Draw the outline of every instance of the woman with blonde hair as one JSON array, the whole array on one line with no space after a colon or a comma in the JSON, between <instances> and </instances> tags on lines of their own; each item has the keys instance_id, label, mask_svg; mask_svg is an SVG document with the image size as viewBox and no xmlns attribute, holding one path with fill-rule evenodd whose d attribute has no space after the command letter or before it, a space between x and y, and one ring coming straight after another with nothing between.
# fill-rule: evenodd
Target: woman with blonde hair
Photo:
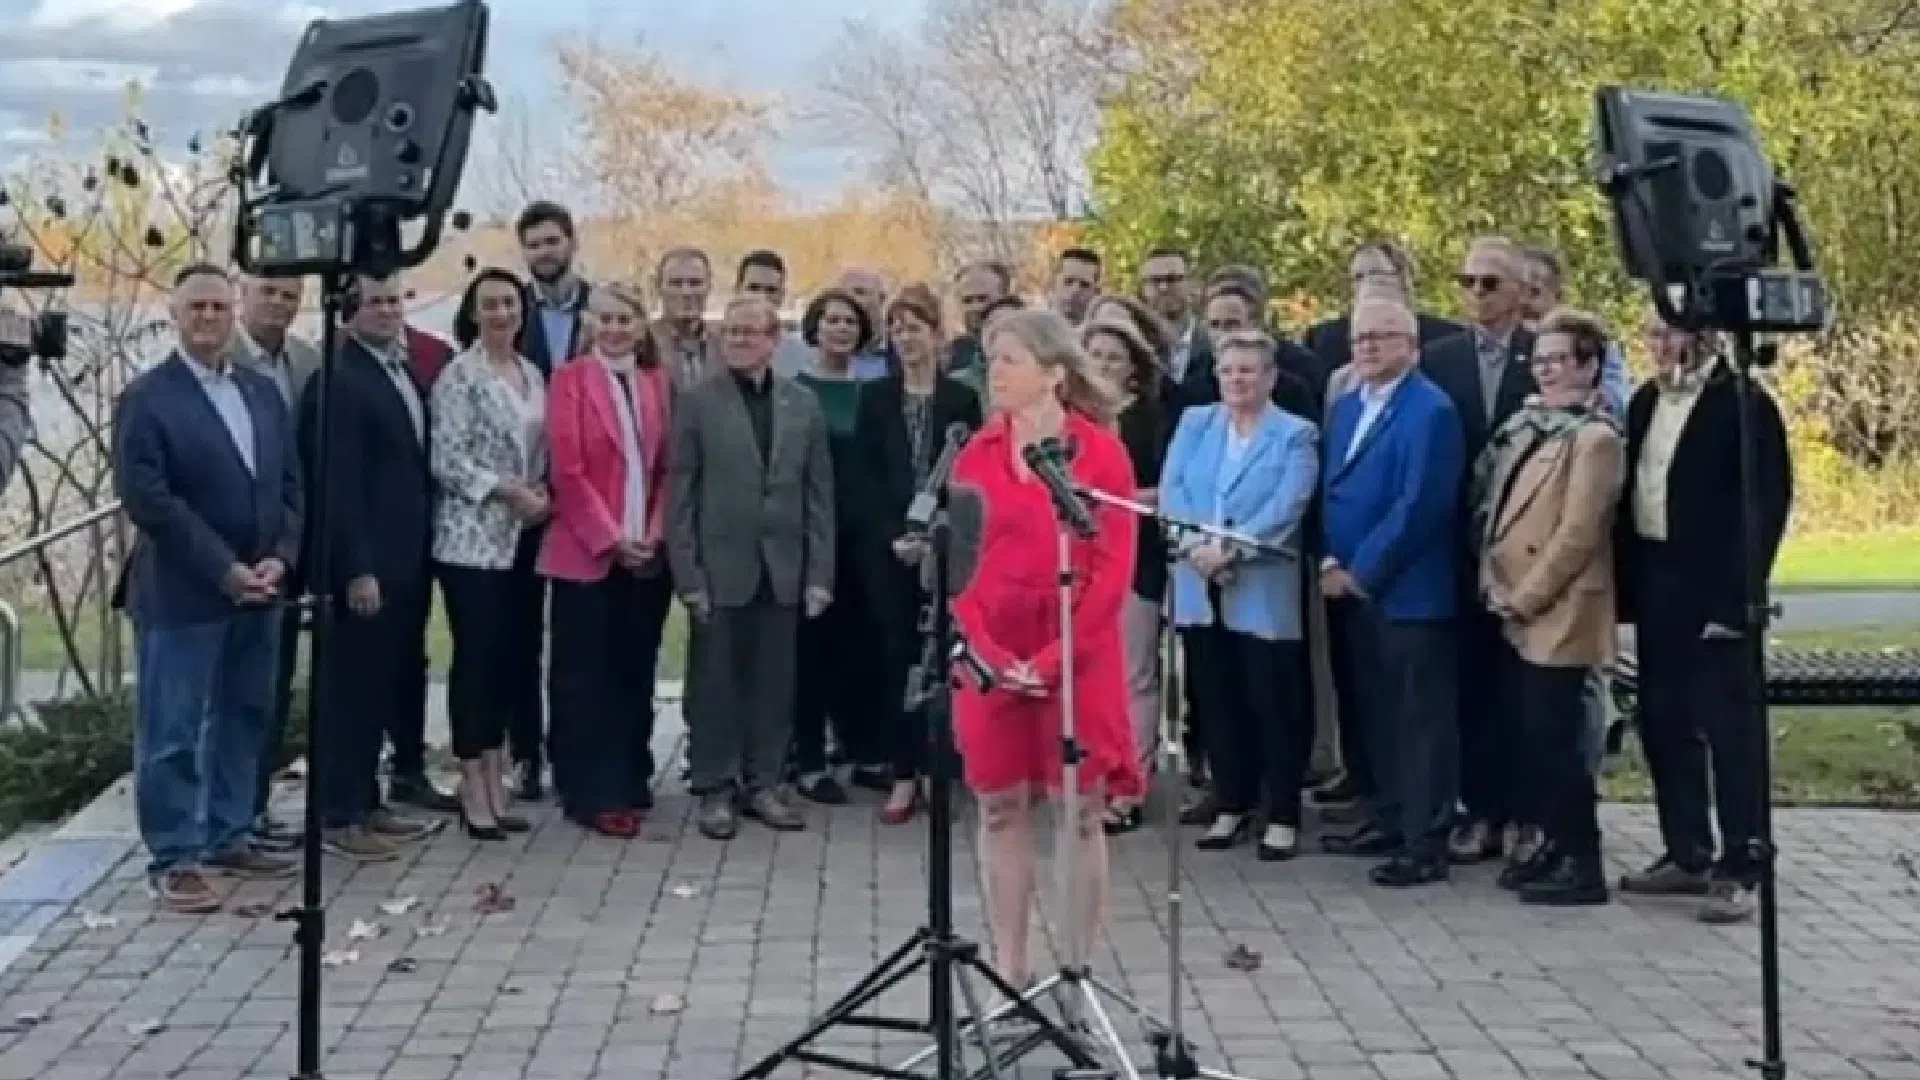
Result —
<instances>
[{"instance_id":1,"label":"woman with blonde hair","mask_svg":"<svg viewBox=\"0 0 1920 1080\"><path fill-rule=\"evenodd\" d=\"M1070 538L1072 656L1066 653L1058 585L1058 520L1048 487L1023 460L1026 448L1053 439L1064 445L1077 484L1129 497L1137 486L1127 450L1114 430L1115 401L1090 374L1073 329L1052 311L1017 311L993 321L985 341L992 415L954 462L953 482L979 492L984 510L975 576L954 602L954 616L965 641L997 678L991 690L965 684L955 695L955 725L967 783L979 799L990 924L998 968L1017 986L1030 977L1027 934L1037 863L1033 820L1037 802L1064 793L1062 701L1063 679L1073 678L1080 803L1075 862L1069 869L1069 909L1059 914L1075 931L1069 943L1072 962L1085 963L1102 922L1108 871L1106 843L1101 824L1107 797L1136 798L1145 785L1129 718L1122 616L1132 580L1137 528L1132 514L1094 503L1094 536Z\"/></svg>"},{"instance_id":2,"label":"woman with blonde hair","mask_svg":"<svg viewBox=\"0 0 1920 1080\"><path fill-rule=\"evenodd\" d=\"M593 289L589 310L594 329L593 349L555 371L548 394L554 517L539 558L539 570L552 580L551 738L556 788L567 816L583 827L617 839L637 836L639 815L652 807L654 690L658 657L672 591L663 545L672 385L647 324L647 306L639 290L616 282Z\"/></svg>"}]
</instances>

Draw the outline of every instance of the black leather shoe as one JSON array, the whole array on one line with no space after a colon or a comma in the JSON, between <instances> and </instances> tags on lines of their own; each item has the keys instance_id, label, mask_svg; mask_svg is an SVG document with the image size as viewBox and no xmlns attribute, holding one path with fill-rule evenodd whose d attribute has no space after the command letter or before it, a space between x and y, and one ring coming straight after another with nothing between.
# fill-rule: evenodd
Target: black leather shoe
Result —
<instances>
[{"instance_id":1,"label":"black leather shoe","mask_svg":"<svg viewBox=\"0 0 1920 1080\"><path fill-rule=\"evenodd\" d=\"M1251 836L1253 824L1252 814L1221 812L1214 818L1207 832L1196 840L1196 848L1205 851L1221 851L1233 848Z\"/></svg>"},{"instance_id":2,"label":"black leather shoe","mask_svg":"<svg viewBox=\"0 0 1920 1080\"><path fill-rule=\"evenodd\" d=\"M540 764L534 761L523 761L516 764L517 782L515 786L515 794L517 798L527 801L541 801L545 795L542 780L542 770Z\"/></svg>"},{"instance_id":3,"label":"black leather shoe","mask_svg":"<svg viewBox=\"0 0 1920 1080\"><path fill-rule=\"evenodd\" d=\"M397 773L389 780L388 801L404 804L433 813L458 814L462 809L459 799L452 794L439 789L423 774L402 775Z\"/></svg>"},{"instance_id":4,"label":"black leather shoe","mask_svg":"<svg viewBox=\"0 0 1920 1080\"><path fill-rule=\"evenodd\" d=\"M1570 857L1556 860L1550 871L1538 879L1521 886L1518 891L1519 899L1524 903L1548 906L1589 906L1605 904L1611 899L1599 858L1595 857L1575 858Z\"/></svg>"},{"instance_id":5,"label":"black leather shoe","mask_svg":"<svg viewBox=\"0 0 1920 1080\"><path fill-rule=\"evenodd\" d=\"M1400 854L1373 869L1368 877L1377 886L1389 888L1406 888L1442 882L1448 878L1448 865L1446 860L1441 856Z\"/></svg>"},{"instance_id":6,"label":"black leather shoe","mask_svg":"<svg viewBox=\"0 0 1920 1080\"><path fill-rule=\"evenodd\" d=\"M1497 880L1498 887L1516 892L1529 884L1546 878L1554 871L1559 860L1552 850L1551 844L1542 844L1529 859L1518 863L1510 863L1503 868Z\"/></svg>"},{"instance_id":7,"label":"black leather shoe","mask_svg":"<svg viewBox=\"0 0 1920 1080\"><path fill-rule=\"evenodd\" d=\"M1322 849L1329 854L1363 857L1376 857L1396 854L1403 845L1399 839L1382 834L1370 826L1363 826L1353 832L1346 834L1331 834L1322 838Z\"/></svg>"}]
</instances>

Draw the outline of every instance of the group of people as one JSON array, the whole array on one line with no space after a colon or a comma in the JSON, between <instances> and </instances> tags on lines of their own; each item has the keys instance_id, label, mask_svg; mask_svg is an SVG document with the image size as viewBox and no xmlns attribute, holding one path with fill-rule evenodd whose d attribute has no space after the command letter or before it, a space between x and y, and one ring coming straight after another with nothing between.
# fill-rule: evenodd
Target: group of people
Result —
<instances>
[{"instance_id":1,"label":"group of people","mask_svg":"<svg viewBox=\"0 0 1920 1080\"><path fill-rule=\"evenodd\" d=\"M904 692L917 657L928 536L907 514L955 428L970 433L952 471L986 506L976 576L954 601L957 630L993 680L957 683L953 712L965 776L979 800L989 908L1000 967L1024 977L1035 807L1061 787L1060 692L1072 675L1086 805L1076 877L1092 933L1107 877L1104 835L1137 828L1163 706L1162 627L1178 635L1194 795L1180 811L1209 851L1252 843L1262 860L1298 855L1306 804L1354 826L1322 837L1326 850L1381 859L1370 878L1386 888L1443 881L1451 864L1506 859L1500 880L1532 903L1603 902L1592 697L1622 617L1640 629L1643 737L1660 803L1666 855L1622 888L1707 896L1709 917L1740 918L1751 900L1758 741L1738 706L1741 601L1732 380L1707 338L1651 323L1655 377L1630 394L1621 350L1599 321L1561 307L1558 259L1495 237L1474 242L1459 275L1464 323L1418 311L1411 257L1387 240L1355 252L1351 309L1293 341L1268 325L1268 287L1257 269L1228 265L1201 279L1185 250L1153 250L1132 293L1108 287L1100 253L1077 247L1058 256L1044 303L1028 306L1005 265L978 262L951 280L957 327L936 290L850 269L786 327L787 267L774 251L747 255L717 324L708 318L715 268L702 250L677 247L660 257L650 289L581 280L576 222L563 206L535 203L515 223L525 271L484 268L463 291L450 345L407 325L399 277L357 277L334 364L291 332L302 288L198 265L181 272L173 299L178 348L127 389L116 425L116 478L138 538L124 595L140 642L138 805L158 898L181 911L220 906L212 873L287 876L298 836L268 813L266 779L277 757L310 596L324 598L336 629L316 664L323 749L317 790L330 854L383 861L453 817L477 841L528 830L514 804L555 794L570 821L607 837L634 837L654 798L654 687L670 607L686 609L688 765L700 833L726 841L750 818L775 831L805 828L801 802L847 803L849 786L876 790L885 822L906 823L924 806L928 730ZM1062 648L1054 500L1022 451L1049 438L1065 442L1076 483L1158 509L1158 520L1095 499L1093 535L1071 540L1073 655ZM441 792L425 772L426 627L435 582L452 635L447 701L460 788ZM1784 527L1791 482L1777 409L1760 393L1757 443L1770 553Z\"/></svg>"}]
</instances>

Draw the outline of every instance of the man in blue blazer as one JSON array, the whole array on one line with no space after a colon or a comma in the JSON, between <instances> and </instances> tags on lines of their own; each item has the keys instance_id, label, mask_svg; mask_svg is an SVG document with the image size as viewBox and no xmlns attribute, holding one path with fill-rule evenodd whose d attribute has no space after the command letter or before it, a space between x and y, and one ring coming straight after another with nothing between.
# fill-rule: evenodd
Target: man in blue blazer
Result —
<instances>
[{"instance_id":1,"label":"man in blue blazer","mask_svg":"<svg viewBox=\"0 0 1920 1080\"><path fill-rule=\"evenodd\" d=\"M139 679L136 692L136 812L154 893L165 907L194 914L218 910L223 900L206 875L209 869L252 877L284 877L295 871L291 860L254 850L249 842L255 807L255 783L271 722L283 587L298 550L302 513L296 449L287 405L270 379L233 364L228 350L234 327L235 288L220 268L198 263L185 269L175 282L171 306L179 343L165 362L133 379L117 406L113 467L119 496L138 534L127 582L126 602L135 627Z\"/></svg>"},{"instance_id":2,"label":"man in blue blazer","mask_svg":"<svg viewBox=\"0 0 1920 1080\"><path fill-rule=\"evenodd\" d=\"M1448 395L1418 370L1418 323L1410 310L1393 300L1375 299L1357 304L1351 321L1356 385L1337 401L1330 414L1323 469L1325 556L1320 567L1324 595L1348 600L1342 629L1351 643L1376 783L1371 820L1352 835L1329 837L1329 851L1390 857L1371 873L1378 885L1404 887L1439 881L1447 877L1446 836L1457 794L1457 651L1453 626L1457 606L1458 536L1455 519L1464 460L1463 430Z\"/></svg>"}]
</instances>

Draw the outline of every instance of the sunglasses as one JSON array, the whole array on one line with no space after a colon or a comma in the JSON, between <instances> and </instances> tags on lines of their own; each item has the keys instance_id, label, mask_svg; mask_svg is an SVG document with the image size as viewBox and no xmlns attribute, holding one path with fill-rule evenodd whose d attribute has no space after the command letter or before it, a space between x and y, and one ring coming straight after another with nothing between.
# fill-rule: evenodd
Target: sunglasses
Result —
<instances>
[{"instance_id":1,"label":"sunglasses","mask_svg":"<svg viewBox=\"0 0 1920 1080\"><path fill-rule=\"evenodd\" d=\"M1463 289L1487 292L1497 291L1504 282L1504 278L1499 275L1490 274L1478 275L1464 273L1457 276L1457 283Z\"/></svg>"}]
</instances>

